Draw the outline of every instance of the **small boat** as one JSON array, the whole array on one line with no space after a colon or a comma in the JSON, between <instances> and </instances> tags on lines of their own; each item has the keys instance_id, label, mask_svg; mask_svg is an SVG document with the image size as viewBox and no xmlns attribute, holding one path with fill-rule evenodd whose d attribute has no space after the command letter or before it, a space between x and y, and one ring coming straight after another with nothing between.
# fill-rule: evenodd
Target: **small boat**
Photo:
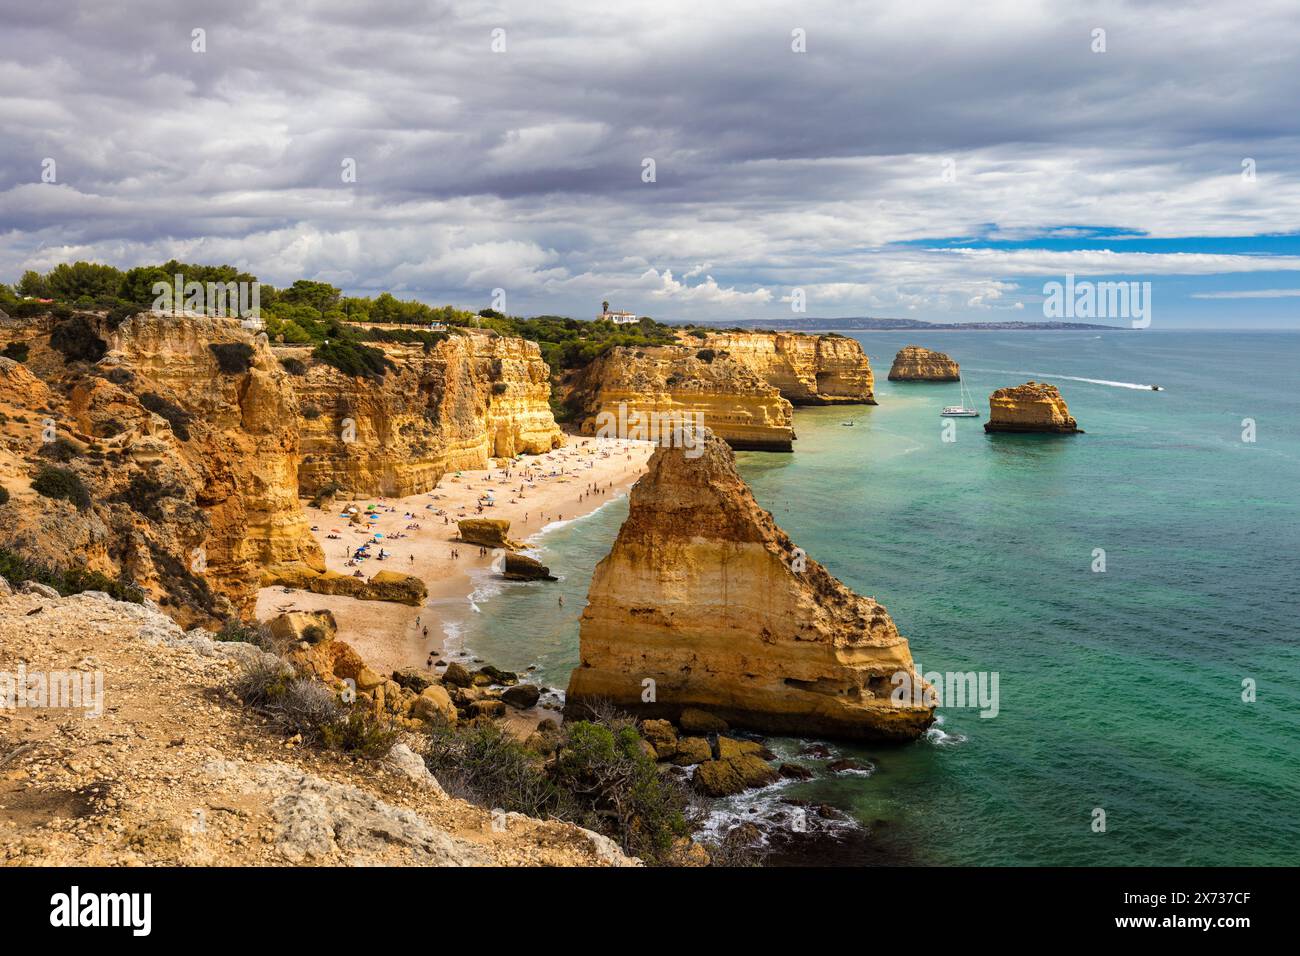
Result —
<instances>
[{"instance_id":1,"label":"small boat","mask_svg":"<svg viewBox=\"0 0 1300 956\"><path fill-rule=\"evenodd\" d=\"M847 427L852 427L856 425L856 423L852 421L842 421L840 424Z\"/></svg>"},{"instance_id":2,"label":"small boat","mask_svg":"<svg viewBox=\"0 0 1300 956\"><path fill-rule=\"evenodd\" d=\"M959 380L961 392L961 404L945 406L940 415L946 418L964 417L979 418L980 412L972 406L970 397L963 378Z\"/></svg>"},{"instance_id":3,"label":"small boat","mask_svg":"<svg viewBox=\"0 0 1300 956\"><path fill-rule=\"evenodd\" d=\"M1151 385L1150 388L1154 391L1160 391L1165 390L1161 386L1157 385Z\"/></svg>"}]
</instances>

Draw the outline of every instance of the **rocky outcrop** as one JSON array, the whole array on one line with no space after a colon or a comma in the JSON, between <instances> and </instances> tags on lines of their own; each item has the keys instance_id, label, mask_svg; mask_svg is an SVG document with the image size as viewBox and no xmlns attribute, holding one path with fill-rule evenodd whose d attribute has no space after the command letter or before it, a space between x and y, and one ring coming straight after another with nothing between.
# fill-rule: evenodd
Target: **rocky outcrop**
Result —
<instances>
[{"instance_id":1,"label":"rocky outcrop","mask_svg":"<svg viewBox=\"0 0 1300 956\"><path fill-rule=\"evenodd\" d=\"M382 347L393 367L382 379L351 377L330 366L312 361L308 349L278 349L283 358L294 358L308 366L304 374L291 379L301 407L301 492L308 497L331 487L345 489L355 495L404 496L430 490L448 470L487 468L493 459L548 452L565 441L551 413L549 370L535 342L467 329L426 350L420 345L386 344Z\"/></svg>"},{"instance_id":2,"label":"rocky outcrop","mask_svg":"<svg viewBox=\"0 0 1300 956\"><path fill-rule=\"evenodd\" d=\"M1 426L0 473L23 474L10 520L4 521L6 545L38 562L63 567L77 565L138 586L185 624L251 613L264 566L291 565L323 570L324 562L297 501L297 404L285 373L268 348L234 320L143 314L128 318L115 328L94 313L76 318L80 333L97 343L98 361L65 360L46 334L31 335L49 326L48 317L12 331L32 341L31 368L41 380L12 389L14 403ZM84 507L34 494L25 481L52 460L76 475L89 495Z\"/></svg>"},{"instance_id":3,"label":"rocky outcrop","mask_svg":"<svg viewBox=\"0 0 1300 956\"><path fill-rule=\"evenodd\" d=\"M960 380L960 372L958 364L945 353L937 352L918 346L906 346L896 354L888 376L890 381L923 381L950 382Z\"/></svg>"},{"instance_id":4,"label":"rocky outcrop","mask_svg":"<svg viewBox=\"0 0 1300 956\"><path fill-rule=\"evenodd\" d=\"M523 546L510 539L508 535L511 522L507 519L468 518L458 520L457 525L460 540L466 543L496 549L517 550Z\"/></svg>"},{"instance_id":5,"label":"rocky outcrop","mask_svg":"<svg viewBox=\"0 0 1300 956\"><path fill-rule=\"evenodd\" d=\"M586 703L604 700L644 717L680 720L684 728L697 722L682 719L683 711L700 710L736 726L765 731L869 739L912 739L933 720L933 707L891 700L896 674L916 675L907 644L882 606L849 590L815 561L804 556L758 505L735 469L733 456L724 443L709 435L702 456L690 459L681 448L657 448L646 474L632 489L628 516L609 555L597 566L581 621L580 664L570 675L566 712L579 715Z\"/></svg>"},{"instance_id":6,"label":"rocky outcrop","mask_svg":"<svg viewBox=\"0 0 1300 956\"><path fill-rule=\"evenodd\" d=\"M188 633L154 607L120 603L90 592L65 598L11 592L0 578L0 672L82 675L80 704L87 718L42 706L7 707L3 714L5 767L0 783L5 826L0 827L0 865L48 866L479 865L587 866L636 864L606 838L566 822L500 814L447 796L420 759L421 738L409 733L379 762L304 746L272 730L228 692L245 665L277 661L250 643L219 641L198 628ZM289 629L308 633L312 623L293 621ZM331 639L307 645L314 649L341 643ZM94 671L108 675L96 689Z\"/></svg>"},{"instance_id":7,"label":"rocky outcrop","mask_svg":"<svg viewBox=\"0 0 1300 956\"><path fill-rule=\"evenodd\" d=\"M575 409L582 433L611 437L658 440L675 426L699 421L736 450L791 451L794 438L791 403L742 363L702 348L663 346L642 349L615 348L590 363L569 386L566 404Z\"/></svg>"},{"instance_id":8,"label":"rocky outcrop","mask_svg":"<svg viewBox=\"0 0 1300 956\"><path fill-rule=\"evenodd\" d=\"M779 390L781 395L795 405L874 404L874 377L869 361L856 340L835 334L820 335L794 332L711 332L702 340L688 333L682 339L689 344L702 342L705 347L726 355L750 369L761 379Z\"/></svg>"},{"instance_id":9,"label":"rocky outcrop","mask_svg":"<svg viewBox=\"0 0 1300 956\"><path fill-rule=\"evenodd\" d=\"M347 596L361 600L389 601L414 606L420 606L427 596L427 587L421 579L404 573L386 570L377 572L368 579L331 570L319 572L300 565L279 565L266 570L263 577L263 586L282 586L301 589L318 594Z\"/></svg>"},{"instance_id":10,"label":"rocky outcrop","mask_svg":"<svg viewBox=\"0 0 1300 956\"><path fill-rule=\"evenodd\" d=\"M1019 386L999 389L990 395L990 416L984 427L986 432L1039 433L1053 433L1064 434L1081 433L1057 387L1049 384L1031 381Z\"/></svg>"}]
</instances>

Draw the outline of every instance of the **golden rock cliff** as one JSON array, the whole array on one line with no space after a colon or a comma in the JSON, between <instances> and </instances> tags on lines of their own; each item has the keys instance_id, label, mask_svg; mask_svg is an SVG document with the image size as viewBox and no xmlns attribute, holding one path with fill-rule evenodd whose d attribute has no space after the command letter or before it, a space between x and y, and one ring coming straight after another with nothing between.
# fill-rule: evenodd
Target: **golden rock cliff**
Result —
<instances>
[{"instance_id":1,"label":"golden rock cliff","mask_svg":"<svg viewBox=\"0 0 1300 956\"><path fill-rule=\"evenodd\" d=\"M912 739L933 720L933 707L891 700L896 673L917 678L908 645L881 604L851 592L814 560L804 557L759 505L734 468L734 456L723 442L710 435L697 458L681 448L660 447L630 497L630 512L609 555L597 566L581 621L580 666L571 673L566 704L570 713L581 714L584 704L604 700L643 716L678 720L686 707L711 712L736 726L777 733L814 734L857 739Z\"/></svg>"},{"instance_id":2,"label":"golden rock cliff","mask_svg":"<svg viewBox=\"0 0 1300 956\"><path fill-rule=\"evenodd\" d=\"M945 353L937 352L918 346L907 346L897 352L888 376L890 381L930 381L945 382L958 381L960 377L959 365Z\"/></svg>"},{"instance_id":3,"label":"golden rock cliff","mask_svg":"<svg viewBox=\"0 0 1300 956\"><path fill-rule=\"evenodd\" d=\"M446 471L487 467L491 459L547 452L565 442L549 407L549 371L535 342L477 332L453 336L427 352L419 345L384 345L384 351L395 367L381 379L353 378L327 365L311 362L305 374L291 379L301 407L301 489L304 495L316 494L332 485L358 495L404 496L431 489ZM305 350L280 350L306 362L311 352Z\"/></svg>"},{"instance_id":4,"label":"golden rock cliff","mask_svg":"<svg viewBox=\"0 0 1300 956\"><path fill-rule=\"evenodd\" d=\"M701 341L704 346L718 352L725 352L734 360L746 366L765 382L778 388L782 396L795 405L874 404L874 378L870 363L856 340L837 335L820 335L792 332L720 332L708 334L702 341L688 335L682 338L688 344Z\"/></svg>"},{"instance_id":5,"label":"golden rock cliff","mask_svg":"<svg viewBox=\"0 0 1300 956\"><path fill-rule=\"evenodd\" d=\"M324 569L323 559L299 506L297 404L286 374L268 348L233 320L144 314L129 317L114 329L93 315L79 320L83 339L98 343L99 358L63 359L48 338L40 340L28 364L40 373L47 392L28 397L29 425L17 427L6 445L28 477L55 463L75 475L89 494L83 505L39 495L22 486L23 500L6 528L6 540L22 554L52 566L83 565L116 579L133 581L183 622L251 613L263 567L278 564Z\"/></svg>"},{"instance_id":6,"label":"golden rock cliff","mask_svg":"<svg viewBox=\"0 0 1300 956\"><path fill-rule=\"evenodd\" d=\"M638 433L638 423L688 420L695 413L703 417L702 424L737 450L791 451L794 437L792 404L741 362L718 354L699 357L700 349L683 346L658 346L639 349L616 347L590 363L571 384L567 403L576 410L582 434L602 434L602 424L611 420L632 423L625 429L621 425L607 437L653 437Z\"/></svg>"},{"instance_id":7,"label":"golden rock cliff","mask_svg":"<svg viewBox=\"0 0 1300 956\"><path fill-rule=\"evenodd\" d=\"M1057 387L1049 384L1031 381L1020 386L999 389L990 395L990 416L984 427L986 432L1057 433L1081 433Z\"/></svg>"}]
</instances>

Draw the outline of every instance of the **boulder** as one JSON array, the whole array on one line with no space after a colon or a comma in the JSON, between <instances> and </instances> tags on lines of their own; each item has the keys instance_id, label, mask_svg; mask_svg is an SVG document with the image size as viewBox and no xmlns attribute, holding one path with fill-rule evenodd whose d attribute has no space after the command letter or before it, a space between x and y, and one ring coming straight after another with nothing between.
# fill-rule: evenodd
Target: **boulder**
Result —
<instances>
[{"instance_id":1,"label":"boulder","mask_svg":"<svg viewBox=\"0 0 1300 956\"><path fill-rule=\"evenodd\" d=\"M393 671L392 678L397 684L417 694L421 693L426 688L438 682L435 674L422 669L409 667Z\"/></svg>"},{"instance_id":2,"label":"boulder","mask_svg":"<svg viewBox=\"0 0 1300 956\"><path fill-rule=\"evenodd\" d=\"M684 732L695 734L720 733L730 729L727 721L709 712L695 708L686 708L681 713L678 720L678 724Z\"/></svg>"},{"instance_id":3,"label":"boulder","mask_svg":"<svg viewBox=\"0 0 1300 956\"><path fill-rule=\"evenodd\" d=\"M281 646L305 642L310 645L320 644L331 640L337 635L337 623L331 611L327 610L293 611L280 614L269 622L269 630L272 638Z\"/></svg>"},{"instance_id":4,"label":"boulder","mask_svg":"<svg viewBox=\"0 0 1300 956\"><path fill-rule=\"evenodd\" d=\"M50 599L56 599L61 596L57 590L45 584L29 580L22 584L20 590L26 594L33 594Z\"/></svg>"},{"instance_id":5,"label":"boulder","mask_svg":"<svg viewBox=\"0 0 1300 956\"><path fill-rule=\"evenodd\" d=\"M653 745L659 760L668 760L676 754L678 747L677 733L670 721L659 719L651 719L641 722L641 734Z\"/></svg>"},{"instance_id":6,"label":"boulder","mask_svg":"<svg viewBox=\"0 0 1300 956\"><path fill-rule=\"evenodd\" d=\"M680 766L703 763L712 759L712 749L707 739L702 737L682 737L677 743L673 763Z\"/></svg>"},{"instance_id":7,"label":"boulder","mask_svg":"<svg viewBox=\"0 0 1300 956\"><path fill-rule=\"evenodd\" d=\"M489 678L490 683L505 685L512 685L518 682L518 675L513 672L505 671L492 665L485 665L478 669L477 674L482 674Z\"/></svg>"},{"instance_id":8,"label":"boulder","mask_svg":"<svg viewBox=\"0 0 1300 956\"><path fill-rule=\"evenodd\" d=\"M504 702L498 699L481 699L471 703L470 708L471 713L476 717L500 718L506 714L506 706Z\"/></svg>"},{"instance_id":9,"label":"boulder","mask_svg":"<svg viewBox=\"0 0 1300 956\"><path fill-rule=\"evenodd\" d=\"M728 759L748 754L758 756L764 751L762 745L754 741L738 740L720 735L717 739L717 759Z\"/></svg>"},{"instance_id":10,"label":"boulder","mask_svg":"<svg viewBox=\"0 0 1300 956\"><path fill-rule=\"evenodd\" d=\"M449 663L442 676L443 685L462 687L470 687L473 683L473 677L464 666L454 661Z\"/></svg>"},{"instance_id":11,"label":"boulder","mask_svg":"<svg viewBox=\"0 0 1300 956\"><path fill-rule=\"evenodd\" d=\"M431 721L443 720L449 723L455 723L457 719L457 711L446 689L439 685L434 684L424 688L414 702L411 709L412 716L422 720Z\"/></svg>"},{"instance_id":12,"label":"boulder","mask_svg":"<svg viewBox=\"0 0 1300 956\"><path fill-rule=\"evenodd\" d=\"M779 776L789 779L804 780L811 779L814 775L812 770L797 764L783 763L778 767Z\"/></svg>"},{"instance_id":13,"label":"boulder","mask_svg":"<svg viewBox=\"0 0 1300 956\"><path fill-rule=\"evenodd\" d=\"M540 697L540 692L536 685L530 684L518 684L507 688L501 693L501 700L513 707L520 709L527 709L536 705Z\"/></svg>"},{"instance_id":14,"label":"boulder","mask_svg":"<svg viewBox=\"0 0 1300 956\"><path fill-rule=\"evenodd\" d=\"M506 519L470 518L457 521L460 539L466 543L495 549L500 548L511 552L520 549L522 545L511 540L508 535L511 522Z\"/></svg>"},{"instance_id":15,"label":"boulder","mask_svg":"<svg viewBox=\"0 0 1300 956\"><path fill-rule=\"evenodd\" d=\"M745 788L745 781L729 761L708 760L697 766L693 780L693 787L708 797L724 797L742 792Z\"/></svg>"},{"instance_id":16,"label":"boulder","mask_svg":"<svg viewBox=\"0 0 1300 956\"><path fill-rule=\"evenodd\" d=\"M506 552L502 576L509 580L539 580L556 581L556 577L550 574L550 569L535 558L511 552Z\"/></svg>"}]
</instances>

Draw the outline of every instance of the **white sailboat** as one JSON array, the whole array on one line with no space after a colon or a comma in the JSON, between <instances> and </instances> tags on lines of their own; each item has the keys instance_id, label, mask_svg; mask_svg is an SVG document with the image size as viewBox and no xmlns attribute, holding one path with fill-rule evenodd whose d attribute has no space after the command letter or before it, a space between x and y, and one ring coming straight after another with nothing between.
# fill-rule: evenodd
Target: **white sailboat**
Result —
<instances>
[{"instance_id":1,"label":"white sailboat","mask_svg":"<svg viewBox=\"0 0 1300 956\"><path fill-rule=\"evenodd\" d=\"M941 417L949 418L956 417L969 417L976 418L980 417L979 411L973 407L973 401L969 395L964 378L959 378L961 394L961 404L945 406L941 413Z\"/></svg>"}]
</instances>

